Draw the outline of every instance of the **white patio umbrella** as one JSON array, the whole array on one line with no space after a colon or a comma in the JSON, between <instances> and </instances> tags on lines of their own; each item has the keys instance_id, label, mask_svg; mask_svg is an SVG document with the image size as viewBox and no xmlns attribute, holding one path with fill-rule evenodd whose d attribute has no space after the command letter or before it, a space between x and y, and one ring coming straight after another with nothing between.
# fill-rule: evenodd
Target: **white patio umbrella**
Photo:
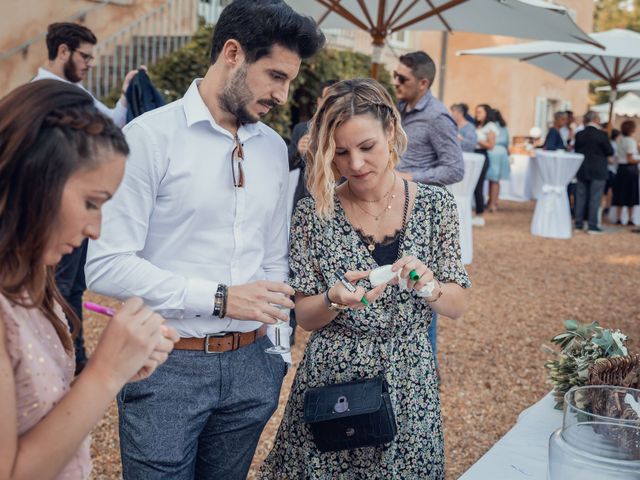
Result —
<instances>
[{"instance_id":1,"label":"white patio umbrella","mask_svg":"<svg viewBox=\"0 0 640 480\"><path fill-rule=\"evenodd\" d=\"M290 6L301 13L312 16L322 28L361 29L370 33L374 46L372 76L376 79L386 37L390 34L408 29L417 30L460 31L534 39L547 39L566 42L584 42L597 45L595 41L579 28L569 14L567 8L542 0L359 0L286 0Z\"/></svg>"},{"instance_id":2,"label":"white patio umbrella","mask_svg":"<svg viewBox=\"0 0 640 480\"><path fill-rule=\"evenodd\" d=\"M604 46L602 49L586 44L567 43L551 41L544 41L461 51L457 55L474 55L516 59L530 63L567 80L605 80L611 88L609 118L613 119L612 109L617 93L617 89L620 84L640 79L640 34L630 30L614 29L591 34L592 40Z\"/></svg>"},{"instance_id":3,"label":"white patio umbrella","mask_svg":"<svg viewBox=\"0 0 640 480\"><path fill-rule=\"evenodd\" d=\"M617 86L617 92L640 92L640 81L636 81L634 82L622 83ZM610 91L612 87L608 86L602 86L595 89L597 92L604 91Z\"/></svg>"},{"instance_id":4,"label":"white patio umbrella","mask_svg":"<svg viewBox=\"0 0 640 480\"><path fill-rule=\"evenodd\" d=\"M618 115L634 117L640 116L640 97L633 93L628 93L615 101L613 110L615 115ZM608 102L591 107L591 110L598 112L600 114L603 121L608 121L608 113L610 105Z\"/></svg>"}]
</instances>

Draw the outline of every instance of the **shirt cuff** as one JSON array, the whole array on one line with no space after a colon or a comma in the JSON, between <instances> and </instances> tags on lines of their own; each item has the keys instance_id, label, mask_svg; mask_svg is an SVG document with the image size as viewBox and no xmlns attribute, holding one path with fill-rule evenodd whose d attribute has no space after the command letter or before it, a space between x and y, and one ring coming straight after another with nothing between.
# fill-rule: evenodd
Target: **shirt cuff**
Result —
<instances>
[{"instance_id":1,"label":"shirt cuff","mask_svg":"<svg viewBox=\"0 0 640 480\"><path fill-rule=\"evenodd\" d=\"M205 316L211 316L214 308L214 301L215 293L218 287L218 283L199 279L188 279L187 282L184 300L184 317Z\"/></svg>"}]
</instances>

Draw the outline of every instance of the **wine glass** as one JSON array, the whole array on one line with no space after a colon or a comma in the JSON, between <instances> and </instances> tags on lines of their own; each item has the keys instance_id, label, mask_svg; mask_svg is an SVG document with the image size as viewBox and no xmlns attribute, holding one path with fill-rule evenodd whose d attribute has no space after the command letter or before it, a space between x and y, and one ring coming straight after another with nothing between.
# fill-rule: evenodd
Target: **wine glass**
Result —
<instances>
[{"instance_id":1,"label":"wine glass","mask_svg":"<svg viewBox=\"0 0 640 480\"><path fill-rule=\"evenodd\" d=\"M288 330L289 322L277 319L277 321L274 325L275 342L273 346L266 349L265 348L265 352L271 354L277 354L282 355L290 352L290 348L282 343L282 335L289 335ZM286 308L280 305L273 305L282 310L287 310Z\"/></svg>"}]
</instances>

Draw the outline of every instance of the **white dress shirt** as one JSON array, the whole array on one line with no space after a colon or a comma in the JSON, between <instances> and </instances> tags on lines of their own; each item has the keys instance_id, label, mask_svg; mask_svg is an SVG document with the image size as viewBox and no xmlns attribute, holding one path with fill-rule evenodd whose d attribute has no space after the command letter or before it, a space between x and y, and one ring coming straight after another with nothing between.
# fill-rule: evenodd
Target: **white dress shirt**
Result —
<instances>
[{"instance_id":1,"label":"white dress shirt","mask_svg":"<svg viewBox=\"0 0 640 480\"><path fill-rule=\"evenodd\" d=\"M128 124L124 130L131 152L127 162L123 181L113 199L104 206L101 239L90 242L85 270L88 287L96 292L122 299L138 295L184 337L200 337L223 331L252 331L262 326L260 322L213 317L214 296L219 282L235 285L261 280L284 281L289 277L287 215L288 161L286 145L277 133L262 123L243 125L237 132L243 146L245 186L237 189L233 184L231 158L235 143L233 135L218 125L200 96L196 79L182 99L142 115Z\"/></svg>"},{"instance_id":2,"label":"white dress shirt","mask_svg":"<svg viewBox=\"0 0 640 480\"><path fill-rule=\"evenodd\" d=\"M103 114L112 119L113 122L120 128L124 127L126 123L127 109L120 99L114 108L110 108L91 95L91 93L80 83L74 83L74 84L88 93L92 96L96 108ZM70 83L67 79L58 76L48 70L40 67L36 76L30 81L34 81L46 79L52 79Z\"/></svg>"}]
</instances>

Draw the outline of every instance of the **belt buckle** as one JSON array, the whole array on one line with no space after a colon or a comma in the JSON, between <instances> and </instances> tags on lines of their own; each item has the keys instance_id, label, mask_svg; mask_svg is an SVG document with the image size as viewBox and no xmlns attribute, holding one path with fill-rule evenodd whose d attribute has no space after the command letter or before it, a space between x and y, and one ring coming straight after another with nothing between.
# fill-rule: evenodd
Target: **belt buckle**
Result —
<instances>
[{"instance_id":1,"label":"belt buckle","mask_svg":"<svg viewBox=\"0 0 640 480\"><path fill-rule=\"evenodd\" d=\"M218 333L208 334L205 337L205 353L210 354L219 354L224 352L218 352L209 350L209 339L212 338L220 338L224 337L229 333L227 332L216 332Z\"/></svg>"}]
</instances>

